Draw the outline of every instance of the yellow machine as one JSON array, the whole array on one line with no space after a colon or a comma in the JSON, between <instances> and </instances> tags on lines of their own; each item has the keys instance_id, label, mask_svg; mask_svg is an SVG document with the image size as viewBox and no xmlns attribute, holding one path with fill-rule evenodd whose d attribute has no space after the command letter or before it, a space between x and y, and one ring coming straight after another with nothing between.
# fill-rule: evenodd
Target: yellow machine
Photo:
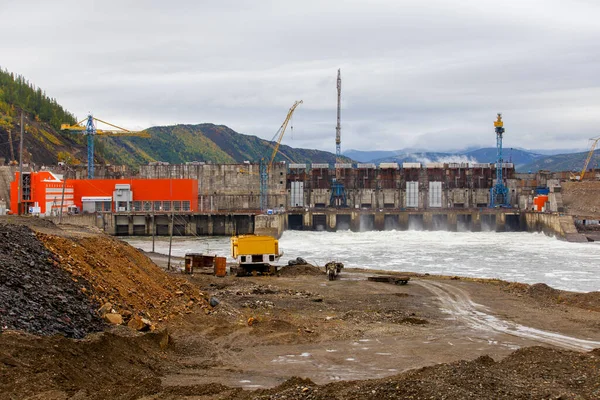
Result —
<instances>
[{"instance_id":1,"label":"yellow machine","mask_svg":"<svg viewBox=\"0 0 600 400\"><path fill-rule=\"evenodd\" d=\"M270 236L256 235L240 235L231 237L231 255L237 261L238 265L237 275L246 275L252 273L270 273L272 274L277 272L276 266L269 264L278 260L283 255L279 253L278 240Z\"/></svg>"}]
</instances>

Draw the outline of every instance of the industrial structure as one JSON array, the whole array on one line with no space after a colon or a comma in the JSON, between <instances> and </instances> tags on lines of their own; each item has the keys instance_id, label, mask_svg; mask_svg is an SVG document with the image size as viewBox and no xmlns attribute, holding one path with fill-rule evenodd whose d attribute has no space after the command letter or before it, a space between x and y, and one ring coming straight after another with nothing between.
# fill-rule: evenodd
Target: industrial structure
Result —
<instances>
[{"instance_id":1,"label":"industrial structure","mask_svg":"<svg viewBox=\"0 0 600 400\"><path fill-rule=\"evenodd\" d=\"M503 126L502 113L497 113L497 119L494 123L496 137L497 147L496 170L496 182L490 190L490 207L509 207L510 205L508 195L508 190L505 184L502 172L503 170L502 165L504 164L503 153L503 134L505 130Z\"/></svg>"},{"instance_id":2,"label":"industrial structure","mask_svg":"<svg viewBox=\"0 0 600 400\"><path fill-rule=\"evenodd\" d=\"M271 142L275 141L270 159L267 165L263 159L261 159L259 168L260 174L260 208L264 213L268 207L267 201L268 189L268 178L272 168L274 160L278 152L282 140L288 125L292 117L294 112L299 105L303 103L303 100L295 101L289 110L284 121Z\"/></svg>"},{"instance_id":3,"label":"industrial structure","mask_svg":"<svg viewBox=\"0 0 600 400\"><path fill-rule=\"evenodd\" d=\"M583 181L588 166L594 154L598 141L600 141L600 136L595 138L591 138L590 140L592 143L586 159L579 175L574 175L572 174L570 178L572 180L579 181Z\"/></svg>"},{"instance_id":4,"label":"industrial structure","mask_svg":"<svg viewBox=\"0 0 600 400\"><path fill-rule=\"evenodd\" d=\"M337 114L336 137L336 153L335 176L332 180L331 189L331 193L329 203L330 207L347 207L347 201L345 187L340 178L342 172L341 170L349 166L341 163L341 87L341 70L338 68L337 83Z\"/></svg>"},{"instance_id":5,"label":"industrial structure","mask_svg":"<svg viewBox=\"0 0 600 400\"><path fill-rule=\"evenodd\" d=\"M89 114L86 118L80 121L76 125L62 124L61 126L61 130L85 134L87 137L87 151L88 173L88 179L93 179L95 166L94 163L94 141L96 135L104 135L114 137L132 136L137 137L151 137L146 131L130 131L107 122L96 118ZM96 121L108 125L117 129L118 130L101 130L96 128ZM86 125L82 125L84 121Z\"/></svg>"},{"instance_id":6,"label":"industrial structure","mask_svg":"<svg viewBox=\"0 0 600 400\"><path fill-rule=\"evenodd\" d=\"M55 174L49 171L23 172L23 203L28 214L51 216L65 213L166 212L194 212L198 210L198 180L190 179L79 179L64 180L63 176ZM11 193L17 193L17 189L19 173L17 172L15 181L11 182ZM11 208L16 209L18 196L11 196Z\"/></svg>"}]
</instances>

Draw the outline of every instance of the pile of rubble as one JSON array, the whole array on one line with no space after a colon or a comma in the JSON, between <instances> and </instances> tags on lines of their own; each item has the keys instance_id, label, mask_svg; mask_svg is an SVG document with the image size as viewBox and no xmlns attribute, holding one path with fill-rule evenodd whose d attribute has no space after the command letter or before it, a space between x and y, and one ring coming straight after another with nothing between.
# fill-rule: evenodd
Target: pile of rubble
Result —
<instances>
[{"instance_id":1,"label":"pile of rubble","mask_svg":"<svg viewBox=\"0 0 600 400\"><path fill-rule=\"evenodd\" d=\"M167 321L183 314L190 313L193 308L200 307L208 310L209 306L202 292L186 280L167 274L146 256L128 244L111 237L103 235L79 238L73 238L56 235L38 234L39 239L57 256L59 265L77 279L84 279L90 282L91 290L86 294L100 306L96 312L108 322L116 325L125 324L136 330L153 330L155 324Z\"/></svg>"},{"instance_id":2,"label":"pile of rubble","mask_svg":"<svg viewBox=\"0 0 600 400\"><path fill-rule=\"evenodd\" d=\"M47 250L39 241L32 230L25 226L0 224L0 329L21 330L40 335L62 334L68 337L83 338L87 333L103 330L103 324L96 311L100 305L87 296L91 286L83 277L74 277L60 267L56 256Z\"/></svg>"}]
</instances>

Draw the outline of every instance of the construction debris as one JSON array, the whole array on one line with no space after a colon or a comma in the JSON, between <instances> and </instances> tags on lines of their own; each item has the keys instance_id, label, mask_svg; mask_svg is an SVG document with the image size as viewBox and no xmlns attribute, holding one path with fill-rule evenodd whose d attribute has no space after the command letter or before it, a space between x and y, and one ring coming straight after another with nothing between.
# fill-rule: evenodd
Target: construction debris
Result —
<instances>
[{"instance_id":1,"label":"construction debris","mask_svg":"<svg viewBox=\"0 0 600 400\"><path fill-rule=\"evenodd\" d=\"M407 284L411 277L407 276L392 276L376 275L378 276L374 276L368 277L368 281L379 282L390 283L398 285L403 285Z\"/></svg>"}]
</instances>

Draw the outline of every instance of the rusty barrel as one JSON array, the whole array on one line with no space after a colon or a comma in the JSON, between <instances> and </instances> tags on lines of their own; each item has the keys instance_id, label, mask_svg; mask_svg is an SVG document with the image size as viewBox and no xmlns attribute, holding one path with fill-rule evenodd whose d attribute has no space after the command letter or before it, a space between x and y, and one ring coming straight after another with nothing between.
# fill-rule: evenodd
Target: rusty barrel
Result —
<instances>
[{"instance_id":1,"label":"rusty barrel","mask_svg":"<svg viewBox=\"0 0 600 400\"><path fill-rule=\"evenodd\" d=\"M223 277L226 276L226 258L224 257L217 257L215 258L214 269L215 275L219 277Z\"/></svg>"}]
</instances>

